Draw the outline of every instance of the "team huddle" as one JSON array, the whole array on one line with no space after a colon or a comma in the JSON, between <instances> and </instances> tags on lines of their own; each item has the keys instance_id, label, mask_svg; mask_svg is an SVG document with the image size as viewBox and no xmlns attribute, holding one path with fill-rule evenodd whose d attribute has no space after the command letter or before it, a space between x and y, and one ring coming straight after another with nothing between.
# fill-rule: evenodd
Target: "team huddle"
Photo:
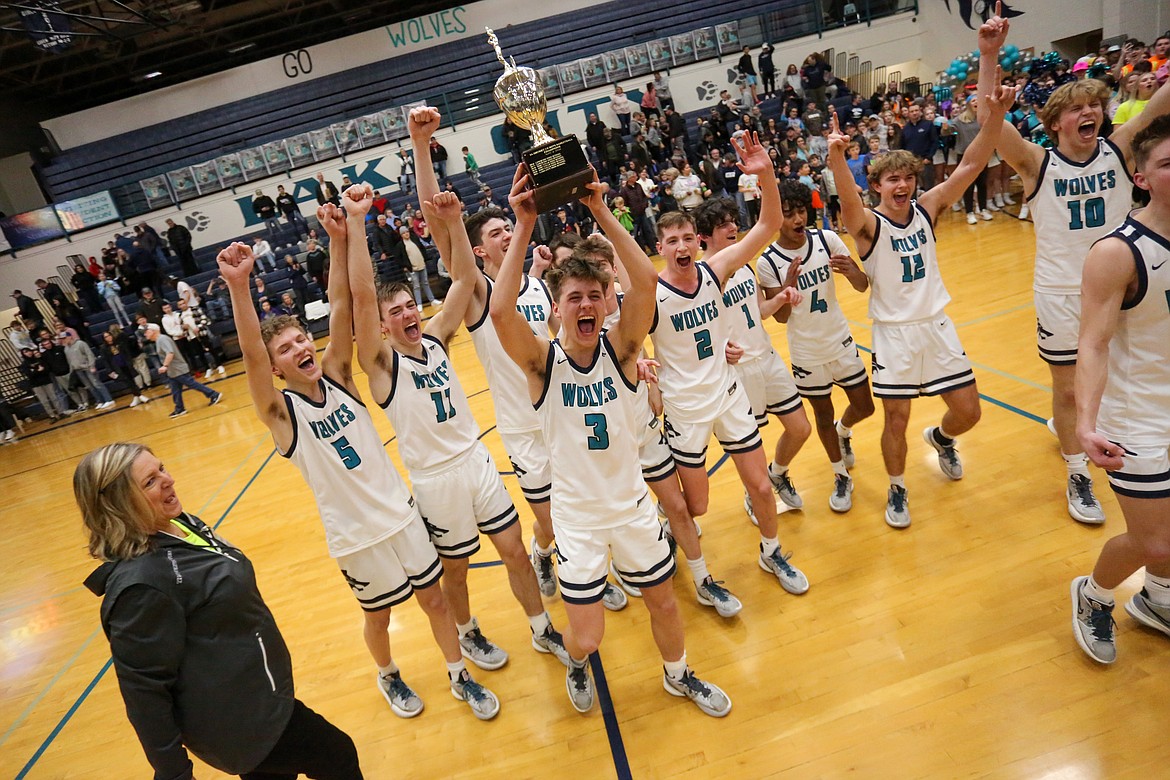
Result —
<instances>
[{"instance_id":1,"label":"team huddle","mask_svg":"<svg viewBox=\"0 0 1170 780\"><path fill-rule=\"evenodd\" d=\"M605 204L606 185L593 182L585 199L600 233L555 240L543 279L524 273L525 257L538 216L524 166L517 169L509 199L516 223L490 207L465 219L455 194L440 191L428 155L440 113L416 107L409 119L420 203L452 282L442 310L424 322L408 285L376 284L364 240L372 189L356 184L317 213L330 238L330 343L319 358L311 339L291 316L258 321L247 288L255 258L242 243L226 248L217 260L230 290L253 403L283 455L296 465L315 494L330 550L365 614L364 638L378 668L378 687L397 716L414 717L425 706L392 659L388 632L390 608L416 596L447 664L451 692L483 720L496 716L501 702L465 668L498 669L509 659L471 612L467 566L485 534L500 554L514 596L530 622L532 648L565 664L567 696L579 712L591 709L595 693L587 659L603 639L606 610L622 609L631 595L645 602L662 661L664 689L718 718L732 710L729 694L691 670L672 582L680 549L700 603L728 619L741 612L741 600L707 568L696 519L708 510L707 448L713 434L743 482L745 508L761 537L750 553L783 590L799 596L811 586L778 538L777 510L805 505L788 467L811 433L806 400L830 466L828 504L835 513L852 511L853 428L883 404L881 450L889 484L883 519L894 529L910 526L906 430L914 397L939 395L947 412L922 434L952 481L965 475L955 441L980 421L975 374L945 308L951 299L940 273L934 223L975 179L995 150L1020 174L1036 225L1036 304L1040 355L1052 367L1055 429L1068 470L1068 512L1081 523L1105 522L1087 470L1088 458L1108 469L1129 529L1108 543L1093 575L1072 582L1075 638L1101 663L1113 661L1112 589L1143 565L1146 585L1126 606L1136 620L1170 635L1170 416L1170 268L1170 92L1159 90L1144 114L1101 139L1102 96L1090 80L1060 87L1043 111L1056 148L1044 151L1002 121L1015 93L997 85L996 59L1009 25L996 15L980 29L979 132L951 177L922 193L917 188L920 161L905 151L890 152L871 165L869 180L881 203L869 209L856 189L840 188L842 215L861 262L835 232L809 228L810 192L796 182L777 182L766 151L750 134L735 143L740 170L760 177L760 220L740 237L735 202L711 200L689 213L664 213L656 224L661 273ZM536 522L530 548L524 544L517 512L480 434L447 347L465 325L487 376L502 442ZM837 298L838 278L868 295L873 329L872 384ZM353 341L372 396L394 428L411 489L393 467L353 378ZM833 117L828 156L837 181L851 181L843 135ZM767 317L785 324L792 369L777 354L763 325ZM759 431L775 414L783 429L769 463ZM555 628L541 600L560 592L568 625ZM1131 215L1131 181L1151 193L1152 205ZM836 384L849 401L838 416L831 395Z\"/></svg>"}]
</instances>

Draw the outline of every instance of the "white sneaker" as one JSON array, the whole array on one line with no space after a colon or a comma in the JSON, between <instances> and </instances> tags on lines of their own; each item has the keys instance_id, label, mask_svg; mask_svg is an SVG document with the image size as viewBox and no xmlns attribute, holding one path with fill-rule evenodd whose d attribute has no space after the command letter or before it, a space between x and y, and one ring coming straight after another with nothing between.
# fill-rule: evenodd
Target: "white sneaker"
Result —
<instances>
[{"instance_id":1,"label":"white sneaker","mask_svg":"<svg viewBox=\"0 0 1170 780\"><path fill-rule=\"evenodd\" d=\"M129 406L132 408L137 406L142 402L140 396L134 396Z\"/></svg>"},{"instance_id":2,"label":"white sneaker","mask_svg":"<svg viewBox=\"0 0 1170 780\"><path fill-rule=\"evenodd\" d=\"M1021 207L1018 216L1019 220L1025 220L1029 219L1029 208L1027 203L1024 203Z\"/></svg>"},{"instance_id":3,"label":"white sneaker","mask_svg":"<svg viewBox=\"0 0 1170 780\"><path fill-rule=\"evenodd\" d=\"M225 369L223 365L219 365L216 370L216 373L221 376L225 374Z\"/></svg>"},{"instance_id":4,"label":"white sneaker","mask_svg":"<svg viewBox=\"0 0 1170 780\"><path fill-rule=\"evenodd\" d=\"M956 201L951 208L953 212L957 212L961 210L961 201Z\"/></svg>"},{"instance_id":5,"label":"white sneaker","mask_svg":"<svg viewBox=\"0 0 1170 780\"><path fill-rule=\"evenodd\" d=\"M1015 202L1008 193L1002 195L1002 205L1015 205Z\"/></svg>"},{"instance_id":6,"label":"white sneaker","mask_svg":"<svg viewBox=\"0 0 1170 780\"><path fill-rule=\"evenodd\" d=\"M1002 194L997 194L993 200L994 205L997 210L1001 208L1005 205L1005 201Z\"/></svg>"},{"instance_id":7,"label":"white sneaker","mask_svg":"<svg viewBox=\"0 0 1170 780\"><path fill-rule=\"evenodd\" d=\"M992 221L993 217L992 213L988 210L984 209L980 215L984 221Z\"/></svg>"},{"instance_id":8,"label":"white sneaker","mask_svg":"<svg viewBox=\"0 0 1170 780\"><path fill-rule=\"evenodd\" d=\"M997 205L994 201L988 201L987 206L987 210L992 211L1001 211L1001 205Z\"/></svg>"},{"instance_id":9,"label":"white sneaker","mask_svg":"<svg viewBox=\"0 0 1170 780\"><path fill-rule=\"evenodd\" d=\"M977 219L974 212L968 212L966 218L967 224L973 225L977 223Z\"/></svg>"}]
</instances>

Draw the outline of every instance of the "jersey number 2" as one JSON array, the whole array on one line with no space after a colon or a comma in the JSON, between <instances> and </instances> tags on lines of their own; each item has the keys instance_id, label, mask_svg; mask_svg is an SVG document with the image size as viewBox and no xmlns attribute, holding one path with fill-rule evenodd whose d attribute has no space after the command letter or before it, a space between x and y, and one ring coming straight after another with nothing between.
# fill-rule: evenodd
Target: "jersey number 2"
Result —
<instances>
[{"instance_id":1,"label":"jersey number 2","mask_svg":"<svg viewBox=\"0 0 1170 780\"><path fill-rule=\"evenodd\" d=\"M338 454L346 468L351 470L360 465L361 461L360 455L350 445L346 437L342 436L330 442Z\"/></svg>"},{"instance_id":2,"label":"jersey number 2","mask_svg":"<svg viewBox=\"0 0 1170 780\"><path fill-rule=\"evenodd\" d=\"M701 360L712 357L713 353L711 335L709 329L703 329L694 334L698 359Z\"/></svg>"},{"instance_id":3,"label":"jersey number 2","mask_svg":"<svg viewBox=\"0 0 1170 780\"><path fill-rule=\"evenodd\" d=\"M587 445L589 450L604 450L609 448L609 435L607 429L607 422L604 414L596 413L584 415L584 424L592 429L592 433L587 440Z\"/></svg>"}]
</instances>

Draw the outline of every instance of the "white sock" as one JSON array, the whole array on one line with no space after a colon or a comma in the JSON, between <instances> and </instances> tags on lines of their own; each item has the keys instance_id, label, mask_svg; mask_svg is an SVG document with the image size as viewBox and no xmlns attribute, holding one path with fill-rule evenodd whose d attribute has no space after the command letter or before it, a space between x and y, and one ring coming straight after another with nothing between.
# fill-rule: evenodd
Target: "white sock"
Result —
<instances>
[{"instance_id":1,"label":"white sock","mask_svg":"<svg viewBox=\"0 0 1170 780\"><path fill-rule=\"evenodd\" d=\"M532 632L536 636L541 636L551 625L551 620L547 612L546 610L539 615L535 616L529 616L528 619Z\"/></svg>"},{"instance_id":2,"label":"white sock","mask_svg":"<svg viewBox=\"0 0 1170 780\"><path fill-rule=\"evenodd\" d=\"M844 427L839 419L835 424L836 431L839 436L843 438L850 438L852 433L851 428Z\"/></svg>"},{"instance_id":3,"label":"white sock","mask_svg":"<svg viewBox=\"0 0 1170 780\"><path fill-rule=\"evenodd\" d=\"M1087 455L1083 452L1071 454L1071 455L1062 453L1062 457L1065 462L1069 477L1078 474L1088 477L1087 460Z\"/></svg>"},{"instance_id":4,"label":"white sock","mask_svg":"<svg viewBox=\"0 0 1170 780\"><path fill-rule=\"evenodd\" d=\"M542 547L534 537L533 545L540 556L544 557L548 557L552 555L555 546L555 542L547 547Z\"/></svg>"},{"instance_id":5,"label":"white sock","mask_svg":"<svg viewBox=\"0 0 1170 780\"><path fill-rule=\"evenodd\" d=\"M701 585L704 580L709 576L709 574L703 555L694 560L687 560L687 566L696 585Z\"/></svg>"},{"instance_id":6,"label":"white sock","mask_svg":"<svg viewBox=\"0 0 1170 780\"><path fill-rule=\"evenodd\" d=\"M456 624L458 633L460 637L464 636L471 630L476 627L474 616L467 624Z\"/></svg>"},{"instance_id":7,"label":"white sock","mask_svg":"<svg viewBox=\"0 0 1170 780\"><path fill-rule=\"evenodd\" d=\"M905 489L904 475L897 476L889 476L891 486L896 486Z\"/></svg>"},{"instance_id":8,"label":"white sock","mask_svg":"<svg viewBox=\"0 0 1170 780\"><path fill-rule=\"evenodd\" d=\"M777 463L774 460L770 466L770 470L774 475L778 476L782 476L786 474L789 470L789 466L782 466Z\"/></svg>"},{"instance_id":9,"label":"white sock","mask_svg":"<svg viewBox=\"0 0 1170 780\"><path fill-rule=\"evenodd\" d=\"M780 546L778 538L774 537L770 538L761 536L761 551L765 557L770 557Z\"/></svg>"},{"instance_id":10,"label":"white sock","mask_svg":"<svg viewBox=\"0 0 1170 780\"><path fill-rule=\"evenodd\" d=\"M1170 607L1170 578L1162 577L1157 577L1146 572L1144 586L1148 597L1151 602L1158 606L1165 607Z\"/></svg>"},{"instance_id":11,"label":"white sock","mask_svg":"<svg viewBox=\"0 0 1170 780\"><path fill-rule=\"evenodd\" d=\"M575 668L578 669L584 668L587 664L588 658L578 660L574 658L570 655L569 657L571 665Z\"/></svg>"},{"instance_id":12,"label":"white sock","mask_svg":"<svg viewBox=\"0 0 1170 780\"><path fill-rule=\"evenodd\" d=\"M663 664L666 674L672 679L677 681L682 679L686 671L687 667L686 653L684 652L680 659L673 662L664 660Z\"/></svg>"},{"instance_id":13,"label":"white sock","mask_svg":"<svg viewBox=\"0 0 1170 780\"><path fill-rule=\"evenodd\" d=\"M832 471L837 475L848 476L848 471L843 462L843 460L838 460L840 461L831 462Z\"/></svg>"},{"instance_id":14,"label":"white sock","mask_svg":"<svg viewBox=\"0 0 1170 780\"><path fill-rule=\"evenodd\" d=\"M1104 605L1111 606L1115 603L1112 589L1105 589L1100 586L1091 575L1084 585L1084 592L1086 596Z\"/></svg>"},{"instance_id":15,"label":"white sock","mask_svg":"<svg viewBox=\"0 0 1170 780\"><path fill-rule=\"evenodd\" d=\"M466 671L465 662L462 659L456 662L446 664L449 678L452 682L456 680Z\"/></svg>"},{"instance_id":16,"label":"white sock","mask_svg":"<svg viewBox=\"0 0 1170 780\"><path fill-rule=\"evenodd\" d=\"M396 674L399 670L396 664L392 660L389 665L384 667L378 667L379 675L383 678L387 678L394 674Z\"/></svg>"}]
</instances>

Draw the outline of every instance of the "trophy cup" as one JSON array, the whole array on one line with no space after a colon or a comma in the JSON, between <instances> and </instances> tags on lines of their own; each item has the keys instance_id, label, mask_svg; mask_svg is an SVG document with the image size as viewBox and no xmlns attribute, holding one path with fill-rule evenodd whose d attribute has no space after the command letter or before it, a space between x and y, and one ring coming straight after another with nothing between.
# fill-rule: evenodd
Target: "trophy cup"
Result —
<instances>
[{"instance_id":1,"label":"trophy cup","mask_svg":"<svg viewBox=\"0 0 1170 780\"><path fill-rule=\"evenodd\" d=\"M543 124L547 109L546 98L540 77L532 68L517 67L514 61L508 62L502 54L497 37L490 28L485 28L498 60L504 65L505 71L496 82L493 92L496 102L508 118L516 125L530 130L535 145L522 154L534 187L534 201L537 209L542 212L583 197L587 191L585 185L593 180L593 171L576 137L572 134L556 139L551 138L544 129Z\"/></svg>"}]
</instances>

